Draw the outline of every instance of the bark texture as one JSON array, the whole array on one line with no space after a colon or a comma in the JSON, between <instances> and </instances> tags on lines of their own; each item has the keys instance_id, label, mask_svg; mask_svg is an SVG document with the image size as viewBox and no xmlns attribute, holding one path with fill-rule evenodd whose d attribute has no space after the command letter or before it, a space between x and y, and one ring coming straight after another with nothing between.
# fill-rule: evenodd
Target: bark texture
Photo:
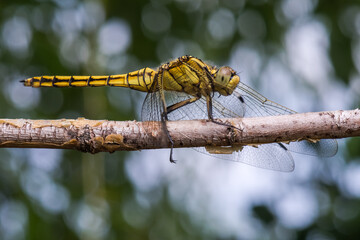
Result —
<instances>
[{"instance_id":1,"label":"bark texture","mask_svg":"<svg viewBox=\"0 0 360 240\"><path fill-rule=\"evenodd\" d=\"M314 140L326 138L340 138L360 136L360 109L348 111L333 111L253 118L221 119L221 121L235 127L234 128L213 123L207 120L175 121L168 122L167 126L174 143L174 148L210 146L221 146L253 144L252 145L275 142L283 142L305 140ZM79 119L41 120L17 119L0 119L0 147L7 148L47 148L74 149L89 153L123 151L129 151L145 149L167 148L171 146L160 122L147 122L127 121L123 122L103 120L88 120L80 117Z\"/></svg>"}]
</instances>

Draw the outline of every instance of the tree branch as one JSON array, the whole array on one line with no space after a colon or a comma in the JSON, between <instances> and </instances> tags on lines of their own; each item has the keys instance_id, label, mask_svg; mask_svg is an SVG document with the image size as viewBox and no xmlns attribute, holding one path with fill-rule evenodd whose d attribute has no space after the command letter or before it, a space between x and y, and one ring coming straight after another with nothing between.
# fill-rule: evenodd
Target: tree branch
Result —
<instances>
[{"instance_id":1,"label":"tree branch","mask_svg":"<svg viewBox=\"0 0 360 240\"><path fill-rule=\"evenodd\" d=\"M261 144L265 143L295 141L308 139L339 138L360 136L360 110L307 113L288 115L252 118L224 119L220 120L236 127L237 129L213 123L207 120L173 121L168 122L167 126L174 143L174 148L212 146L227 146L235 144ZM145 149L166 148L170 147L170 143L163 130L161 122L147 122L127 121L123 122L103 120L89 120L81 118L75 120L71 119L49 120L7 119L0 119L0 148L48 148L73 149L93 153L101 152L128 151Z\"/></svg>"}]
</instances>

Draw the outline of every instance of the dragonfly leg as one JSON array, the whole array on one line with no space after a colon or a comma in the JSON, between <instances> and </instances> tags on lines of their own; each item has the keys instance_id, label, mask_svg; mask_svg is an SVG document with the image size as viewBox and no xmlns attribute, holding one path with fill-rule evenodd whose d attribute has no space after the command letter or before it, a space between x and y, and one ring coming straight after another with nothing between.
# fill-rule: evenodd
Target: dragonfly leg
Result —
<instances>
[{"instance_id":1,"label":"dragonfly leg","mask_svg":"<svg viewBox=\"0 0 360 240\"><path fill-rule=\"evenodd\" d=\"M174 144L172 139L166 126L166 121L168 121L168 114L175 110L180 108L186 105L194 102L198 100L201 97L193 97L195 98L188 99L174 104L168 107L166 107L166 111L163 112L162 117L163 121L165 124L164 128L169 140L171 144L170 158L170 162L174 163L177 162L173 159L172 154L173 156L173 146Z\"/></svg>"},{"instance_id":2,"label":"dragonfly leg","mask_svg":"<svg viewBox=\"0 0 360 240\"><path fill-rule=\"evenodd\" d=\"M173 153L174 143L172 138L170 134L166 125L167 120L168 122L167 112L164 111L161 115L161 120L163 128L169 140L171 145L170 152L170 162L172 163L176 163L176 160L173 159Z\"/></svg>"},{"instance_id":3,"label":"dragonfly leg","mask_svg":"<svg viewBox=\"0 0 360 240\"><path fill-rule=\"evenodd\" d=\"M208 116L209 120L214 121L213 117L212 108L212 100L211 96L207 96L206 100L207 104L207 108Z\"/></svg>"},{"instance_id":4,"label":"dragonfly leg","mask_svg":"<svg viewBox=\"0 0 360 240\"><path fill-rule=\"evenodd\" d=\"M161 115L161 120L163 128L169 140L171 145L170 150L170 162L172 163L176 163L176 160L173 159L173 153L174 143L172 138L168 130L166 123L168 120L167 112L165 110Z\"/></svg>"},{"instance_id":5,"label":"dragonfly leg","mask_svg":"<svg viewBox=\"0 0 360 240\"><path fill-rule=\"evenodd\" d=\"M213 118L212 105L212 99L209 95L207 98L207 103L208 117L210 121L216 124L229 127L233 129L238 129L236 130L242 131L242 130L230 124L221 122L221 121L216 120Z\"/></svg>"},{"instance_id":6,"label":"dragonfly leg","mask_svg":"<svg viewBox=\"0 0 360 240\"><path fill-rule=\"evenodd\" d=\"M173 111L189 104L194 102L200 99L200 97L195 97L188 99L174 104L168 107L167 108L167 114L172 112Z\"/></svg>"},{"instance_id":7,"label":"dragonfly leg","mask_svg":"<svg viewBox=\"0 0 360 240\"><path fill-rule=\"evenodd\" d=\"M170 162L174 163L177 161L173 159L173 149L174 143L170 134L168 130L166 125L166 121L168 121L168 114L175 110L180 108L186 105L194 102L201 98L199 97L193 97L195 98L188 99L174 104L168 107L166 107L166 111L163 112L161 116L162 121L165 132L171 144L170 157Z\"/></svg>"},{"instance_id":8,"label":"dragonfly leg","mask_svg":"<svg viewBox=\"0 0 360 240\"><path fill-rule=\"evenodd\" d=\"M168 120L168 114L166 105L165 96L162 87L160 87L159 90L160 93L163 110L163 112L161 115L161 120L163 128L169 140L171 145L170 152L170 162L172 163L176 163L176 160L173 159L173 153L174 143L172 138L168 130L166 123ZM161 71L158 72L159 85L162 86L163 86L163 72Z\"/></svg>"}]
</instances>

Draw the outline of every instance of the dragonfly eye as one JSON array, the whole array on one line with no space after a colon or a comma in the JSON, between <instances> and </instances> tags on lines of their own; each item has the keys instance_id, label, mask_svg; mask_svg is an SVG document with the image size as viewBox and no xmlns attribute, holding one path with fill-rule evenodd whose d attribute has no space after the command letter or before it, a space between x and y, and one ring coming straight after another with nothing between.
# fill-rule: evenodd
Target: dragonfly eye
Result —
<instances>
[{"instance_id":1,"label":"dragonfly eye","mask_svg":"<svg viewBox=\"0 0 360 240\"><path fill-rule=\"evenodd\" d=\"M220 67L220 69L218 71L215 79L216 83L226 86L229 82L232 76L233 75L231 70L230 67Z\"/></svg>"},{"instance_id":2,"label":"dragonfly eye","mask_svg":"<svg viewBox=\"0 0 360 240\"><path fill-rule=\"evenodd\" d=\"M226 66L224 67L220 67L216 73L214 83L214 90L218 92L222 95L226 96L230 95L234 91L238 84L240 80L240 78L235 72L232 68Z\"/></svg>"}]
</instances>

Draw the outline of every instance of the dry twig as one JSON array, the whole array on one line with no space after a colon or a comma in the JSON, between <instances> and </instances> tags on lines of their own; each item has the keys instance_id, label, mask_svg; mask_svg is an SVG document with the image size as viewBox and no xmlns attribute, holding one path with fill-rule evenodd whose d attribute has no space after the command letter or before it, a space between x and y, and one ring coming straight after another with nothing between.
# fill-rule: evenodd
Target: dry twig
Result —
<instances>
[{"instance_id":1,"label":"dry twig","mask_svg":"<svg viewBox=\"0 0 360 240\"><path fill-rule=\"evenodd\" d=\"M167 126L174 142L174 148L209 146L227 146L235 144L260 144L264 143L294 141L308 139L337 138L360 136L360 110L307 113L288 115L252 118L221 119L221 121L229 123L239 129L235 129L213 123L207 120L176 121L168 122ZM128 121L124 122L101 120L89 120L81 118L74 120L69 119L51 120L7 119L0 119L0 147L7 148L49 148L72 149L93 153L102 152L111 152L120 150L127 151L146 149L166 148L170 146L168 139L162 130L162 125L158 122L144 122Z\"/></svg>"}]
</instances>

